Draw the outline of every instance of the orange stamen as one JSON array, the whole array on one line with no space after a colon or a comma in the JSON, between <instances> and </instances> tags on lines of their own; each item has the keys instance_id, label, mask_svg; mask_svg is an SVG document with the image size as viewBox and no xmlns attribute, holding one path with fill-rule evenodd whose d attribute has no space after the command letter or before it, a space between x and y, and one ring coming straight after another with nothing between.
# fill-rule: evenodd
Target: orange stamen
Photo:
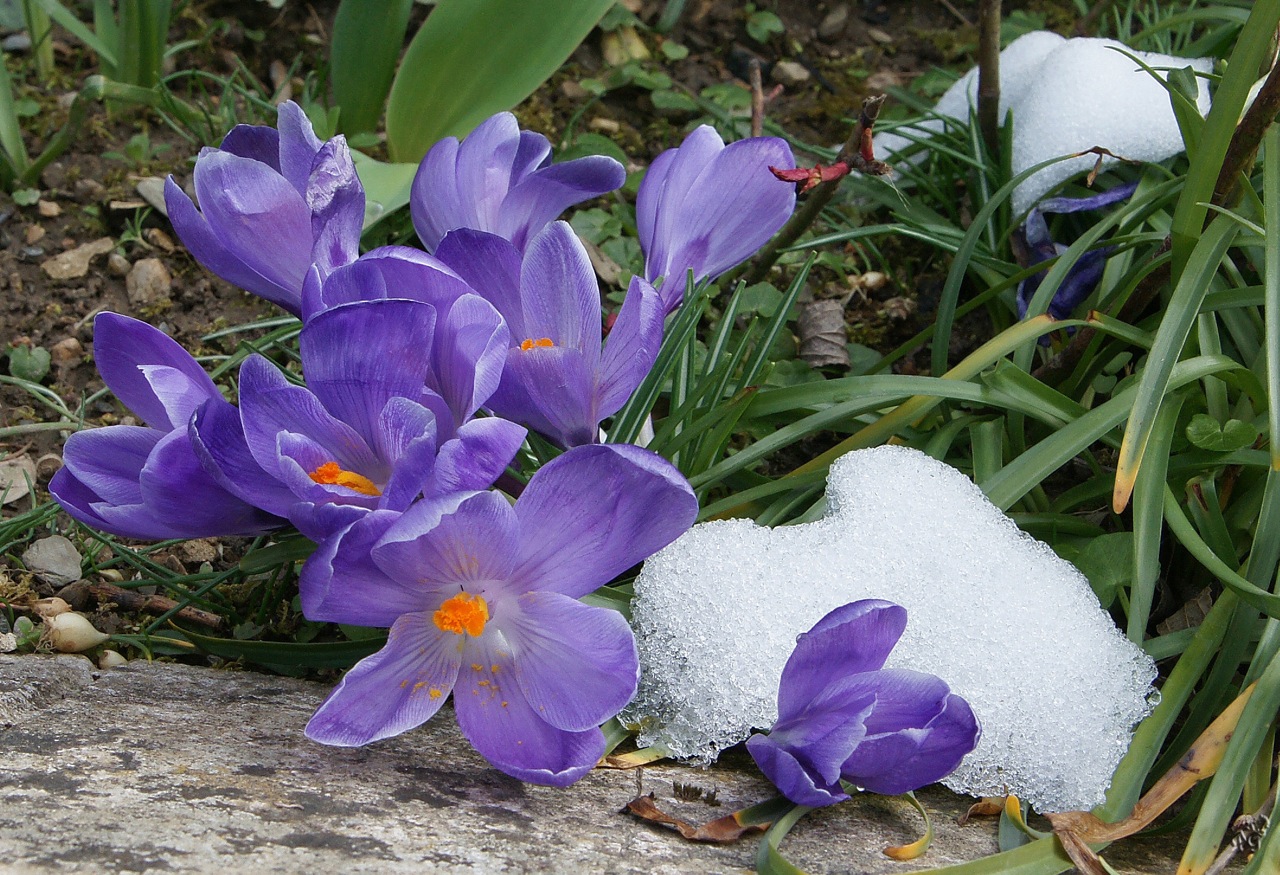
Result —
<instances>
[{"instance_id":1,"label":"orange stamen","mask_svg":"<svg viewBox=\"0 0 1280 875\"><path fill-rule=\"evenodd\" d=\"M546 337L538 339L529 338L522 341L519 348L523 351L529 351L535 348L553 348L556 344L549 338Z\"/></svg>"},{"instance_id":2,"label":"orange stamen","mask_svg":"<svg viewBox=\"0 0 1280 875\"><path fill-rule=\"evenodd\" d=\"M309 473L309 477L316 483L326 485L338 485L362 494L376 497L381 495L380 489L369 479L359 474L342 469L336 462L331 461L321 465L314 471Z\"/></svg>"},{"instance_id":3,"label":"orange stamen","mask_svg":"<svg viewBox=\"0 0 1280 875\"><path fill-rule=\"evenodd\" d=\"M461 635L465 632L473 637L480 636L489 618L489 612L485 600L480 596L462 592L445 601L433 615L433 621L440 630Z\"/></svg>"}]
</instances>

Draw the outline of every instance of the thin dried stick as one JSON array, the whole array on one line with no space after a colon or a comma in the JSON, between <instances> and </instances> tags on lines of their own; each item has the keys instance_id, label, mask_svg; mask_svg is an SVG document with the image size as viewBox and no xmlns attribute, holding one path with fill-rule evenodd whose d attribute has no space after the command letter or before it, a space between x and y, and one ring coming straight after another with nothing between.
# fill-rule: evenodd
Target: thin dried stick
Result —
<instances>
[{"instance_id":1,"label":"thin dried stick","mask_svg":"<svg viewBox=\"0 0 1280 875\"><path fill-rule=\"evenodd\" d=\"M999 62L1000 52L1001 0L981 0L979 7L979 28L977 112L980 130L988 150L993 154L998 154L1000 121L999 116L1000 85Z\"/></svg>"},{"instance_id":2,"label":"thin dried stick","mask_svg":"<svg viewBox=\"0 0 1280 875\"><path fill-rule=\"evenodd\" d=\"M762 137L765 100L762 82L761 63L758 58L752 57L749 63L750 87L752 97L751 108L751 137Z\"/></svg>"}]
</instances>

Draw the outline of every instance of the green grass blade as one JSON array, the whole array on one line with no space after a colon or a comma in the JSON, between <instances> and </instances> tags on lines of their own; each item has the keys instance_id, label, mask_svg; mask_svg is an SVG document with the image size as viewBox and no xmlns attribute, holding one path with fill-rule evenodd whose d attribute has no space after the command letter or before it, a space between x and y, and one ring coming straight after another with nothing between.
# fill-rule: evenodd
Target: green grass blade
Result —
<instances>
[{"instance_id":1,"label":"green grass blade","mask_svg":"<svg viewBox=\"0 0 1280 875\"><path fill-rule=\"evenodd\" d=\"M1160 550L1163 532L1164 487L1166 482L1169 454L1179 413L1184 400L1182 396L1170 394L1166 399L1158 415L1153 429L1150 461L1139 473L1135 488L1133 518L1132 580L1127 620L1127 637L1136 644L1142 645L1160 574Z\"/></svg>"},{"instance_id":2,"label":"green grass blade","mask_svg":"<svg viewBox=\"0 0 1280 875\"><path fill-rule=\"evenodd\" d=\"M339 130L346 135L375 131L381 118L406 36L413 0L342 0L334 19L330 55L329 74L334 103L341 108Z\"/></svg>"},{"instance_id":3,"label":"green grass blade","mask_svg":"<svg viewBox=\"0 0 1280 875\"><path fill-rule=\"evenodd\" d=\"M359 660L376 652L385 644L385 637L380 636L354 641L307 643L259 641L246 641L216 638L182 630L181 634L205 652L228 659L243 659L260 664L310 668L348 668Z\"/></svg>"},{"instance_id":4,"label":"green grass blade","mask_svg":"<svg viewBox=\"0 0 1280 875\"><path fill-rule=\"evenodd\" d=\"M389 157L396 162L417 162L435 142L446 136L464 136L486 117L517 105L555 72L613 4L613 0L440 0L411 42L390 90L386 125Z\"/></svg>"},{"instance_id":5,"label":"green grass blade","mask_svg":"<svg viewBox=\"0 0 1280 875\"><path fill-rule=\"evenodd\" d=\"M91 49L99 57L101 62L114 70L119 65L114 49L91 30L56 0L34 0L49 16L54 21Z\"/></svg>"}]
</instances>

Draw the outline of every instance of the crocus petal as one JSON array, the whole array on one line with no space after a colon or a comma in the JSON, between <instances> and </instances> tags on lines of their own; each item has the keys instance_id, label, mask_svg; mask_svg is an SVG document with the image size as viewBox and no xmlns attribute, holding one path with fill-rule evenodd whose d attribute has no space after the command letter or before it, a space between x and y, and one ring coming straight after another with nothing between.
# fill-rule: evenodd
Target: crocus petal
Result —
<instances>
[{"instance_id":1,"label":"crocus petal","mask_svg":"<svg viewBox=\"0 0 1280 875\"><path fill-rule=\"evenodd\" d=\"M313 126L299 105L291 100L279 104L277 122L279 150L278 172L301 196L305 197L315 158L322 145L320 140L315 136Z\"/></svg>"},{"instance_id":2,"label":"crocus petal","mask_svg":"<svg viewBox=\"0 0 1280 875\"><path fill-rule=\"evenodd\" d=\"M138 479L141 470L151 452L165 433L158 430L134 426L110 426L71 434L65 445L63 453L63 470L95 495L95 500L118 505L141 504L142 494Z\"/></svg>"},{"instance_id":3,"label":"crocus petal","mask_svg":"<svg viewBox=\"0 0 1280 875\"><path fill-rule=\"evenodd\" d=\"M477 293L493 304L506 321L511 335L519 340L530 336L525 328L520 297L521 254L509 241L493 234L467 229L457 229L445 235L436 251L438 257L461 277Z\"/></svg>"},{"instance_id":4,"label":"crocus petal","mask_svg":"<svg viewBox=\"0 0 1280 875\"><path fill-rule=\"evenodd\" d=\"M419 250L401 246L387 246L370 251L356 261L338 268L326 277L309 299L304 297L304 320L309 321L318 311L350 303L386 298L402 298L420 301L443 311L458 297L473 290L442 261Z\"/></svg>"},{"instance_id":5,"label":"crocus petal","mask_svg":"<svg viewBox=\"0 0 1280 875\"><path fill-rule=\"evenodd\" d=\"M551 164L535 171L513 186L504 201L496 230L498 234L510 240L518 248L523 250L533 235L571 206L620 188L626 180L625 168L614 159L604 156L589 156L557 164Z\"/></svg>"},{"instance_id":6,"label":"crocus petal","mask_svg":"<svg viewBox=\"0 0 1280 875\"><path fill-rule=\"evenodd\" d=\"M409 300L385 299L340 306L318 314L304 327L299 340L308 387L330 413L356 429L370 446L379 445L378 421L385 403L394 396L418 400L430 369L430 349L436 323L436 311L428 305Z\"/></svg>"},{"instance_id":7,"label":"crocus petal","mask_svg":"<svg viewBox=\"0 0 1280 875\"><path fill-rule=\"evenodd\" d=\"M312 213L312 231L314 242L311 255L313 263L325 273L357 260L365 208L365 194L344 138L337 137L323 144L316 155L304 194L308 206Z\"/></svg>"},{"instance_id":8,"label":"crocus petal","mask_svg":"<svg viewBox=\"0 0 1280 875\"><path fill-rule=\"evenodd\" d=\"M298 290L252 268L218 236L191 200L170 176L166 181L165 190L166 208L169 219L183 244L201 265L226 281L261 297L296 315L301 312Z\"/></svg>"},{"instance_id":9,"label":"crocus petal","mask_svg":"<svg viewBox=\"0 0 1280 875\"><path fill-rule=\"evenodd\" d=\"M457 219L453 212L461 200L458 195L456 170L459 141L454 137L447 137L434 144L424 157L416 173L410 189L410 209L412 222L419 239L428 252L435 252L442 239Z\"/></svg>"},{"instance_id":10,"label":"crocus petal","mask_svg":"<svg viewBox=\"0 0 1280 875\"><path fill-rule=\"evenodd\" d=\"M1076 198L1068 197L1046 198L1039 203L1036 209L1043 213L1066 214L1103 208L1129 199L1137 189L1139 182L1133 181L1090 196Z\"/></svg>"},{"instance_id":11,"label":"crocus petal","mask_svg":"<svg viewBox=\"0 0 1280 875\"><path fill-rule=\"evenodd\" d=\"M517 521L511 507L501 495L491 492L482 492L464 498L452 512L442 513L428 503L415 505L406 511L372 550L373 559L386 574L394 578L415 581L420 588L435 593L465 589L476 594L476 588L507 580L518 541Z\"/></svg>"},{"instance_id":12,"label":"crocus petal","mask_svg":"<svg viewBox=\"0 0 1280 875\"><path fill-rule=\"evenodd\" d=\"M297 497L276 478L268 474L252 455L247 442L239 410L219 397L210 401L197 410L193 417L190 429L194 451L205 469L221 487L256 507L278 516L287 517Z\"/></svg>"},{"instance_id":13,"label":"crocus petal","mask_svg":"<svg viewBox=\"0 0 1280 875\"><path fill-rule=\"evenodd\" d=\"M279 133L274 127L240 124L234 127L224 138L217 149L264 163L279 173L280 143Z\"/></svg>"},{"instance_id":14,"label":"crocus petal","mask_svg":"<svg viewBox=\"0 0 1280 875\"><path fill-rule=\"evenodd\" d=\"M779 692L779 720L787 720L802 711L836 678L854 676L880 669L904 631L907 621L907 611L900 606L886 601L867 599L847 604L828 613L808 632L800 635L795 648L783 670Z\"/></svg>"},{"instance_id":15,"label":"crocus petal","mask_svg":"<svg viewBox=\"0 0 1280 875\"><path fill-rule=\"evenodd\" d=\"M527 701L516 681L512 655L497 633L490 633L468 642L466 658L476 670L462 669L455 692L455 708L460 729L479 753L499 770L526 782L562 787L572 784L592 769L604 752L605 746L603 735L597 727L578 732L561 730L548 723Z\"/></svg>"},{"instance_id":16,"label":"crocus petal","mask_svg":"<svg viewBox=\"0 0 1280 875\"><path fill-rule=\"evenodd\" d=\"M201 210L209 224L224 245L256 272L300 296L302 282L309 267L312 245L311 214L302 196L281 176L259 162L222 152L213 152L203 156L197 164L194 177Z\"/></svg>"},{"instance_id":17,"label":"crocus petal","mask_svg":"<svg viewBox=\"0 0 1280 875\"><path fill-rule=\"evenodd\" d=\"M520 288L524 330L529 332L528 339L550 338L557 346L579 349L585 354L587 367L593 372L599 359L602 329L599 288L585 248L566 222L555 222L542 231L529 245L521 265ZM512 337L513 344L527 338Z\"/></svg>"},{"instance_id":18,"label":"crocus petal","mask_svg":"<svg viewBox=\"0 0 1280 875\"><path fill-rule=\"evenodd\" d=\"M383 409L378 427L385 443L380 448L384 458L394 460L392 472L383 490L380 506L388 509L403 510L421 493L431 486L436 462L436 415L421 405L403 398L392 398Z\"/></svg>"},{"instance_id":19,"label":"crocus petal","mask_svg":"<svg viewBox=\"0 0 1280 875\"><path fill-rule=\"evenodd\" d=\"M845 779L873 792L889 795L896 795L934 783L954 771L965 755L976 746L980 732L977 722L968 705L962 698L952 695L946 699L943 711L924 728L907 730L867 739L857 747L842 769Z\"/></svg>"},{"instance_id":20,"label":"crocus petal","mask_svg":"<svg viewBox=\"0 0 1280 875\"><path fill-rule=\"evenodd\" d=\"M76 520L95 529L105 531L106 522L94 508L100 503L100 497L78 480L70 470L64 466L55 473L48 486L50 494L69 515Z\"/></svg>"},{"instance_id":21,"label":"crocus petal","mask_svg":"<svg viewBox=\"0 0 1280 875\"><path fill-rule=\"evenodd\" d=\"M100 374L114 394L134 413L152 427L166 431L185 426L195 408L209 398L222 397L209 376L182 346L159 330L141 321L115 313L101 313L94 319L94 358ZM165 368L167 373L150 380L144 366Z\"/></svg>"},{"instance_id":22,"label":"crocus petal","mask_svg":"<svg viewBox=\"0 0 1280 875\"><path fill-rule=\"evenodd\" d=\"M596 445L573 448L542 467L532 478L514 507L521 526L520 554L513 575L526 590L547 590L578 598L603 585L623 571L670 543L692 524L697 514L697 502L685 478L668 462L652 452L628 445Z\"/></svg>"},{"instance_id":23,"label":"crocus petal","mask_svg":"<svg viewBox=\"0 0 1280 875\"><path fill-rule=\"evenodd\" d=\"M447 402L457 424L465 423L496 390L502 375L510 342L508 328L501 315L488 301L476 294L469 294L456 299L444 314L436 332L436 342L432 349L432 366L427 384Z\"/></svg>"},{"instance_id":24,"label":"crocus petal","mask_svg":"<svg viewBox=\"0 0 1280 875\"><path fill-rule=\"evenodd\" d=\"M501 382L486 406L497 415L525 425L561 446L575 446L594 442L597 438L599 418L595 413L595 377L580 350L569 348L533 348L528 350L514 348L509 351Z\"/></svg>"},{"instance_id":25,"label":"crocus petal","mask_svg":"<svg viewBox=\"0 0 1280 875\"><path fill-rule=\"evenodd\" d=\"M513 652L516 678L524 695L542 719L558 729L576 731L597 727L622 709L634 695L639 675L638 657L633 634L624 617L616 611L587 605L554 592L529 592L519 597L519 608L510 619L504 619L501 628Z\"/></svg>"},{"instance_id":26,"label":"crocus petal","mask_svg":"<svg viewBox=\"0 0 1280 875\"><path fill-rule=\"evenodd\" d=\"M308 723L305 734L314 741L336 746L358 746L399 734L422 724L437 712L456 682L462 654L450 635L435 628L428 614L416 613L400 617L391 628L386 646L351 669Z\"/></svg>"},{"instance_id":27,"label":"crocus petal","mask_svg":"<svg viewBox=\"0 0 1280 875\"><path fill-rule=\"evenodd\" d=\"M763 774L792 802L811 807L822 807L850 799L837 782L820 782L820 778L796 759L792 752L780 746L767 736L757 734L750 737L746 743L748 750Z\"/></svg>"},{"instance_id":28,"label":"crocus petal","mask_svg":"<svg viewBox=\"0 0 1280 875\"><path fill-rule=\"evenodd\" d=\"M661 344L666 311L659 293L641 277L633 276L622 307L605 343L601 361L601 372L596 391L597 399L596 413L602 420L619 410L652 368Z\"/></svg>"},{"instance_id":29,"label":"crocus petal","mask_svg":"<svg viewBox=\"0 0 1280 875\"><path fill-rule=\"evenodd\" d=\"M373 562L370 551L400 517L396 512L379 510L360 515L331 536L322 540L303 566L299 579L299 591L304 615L312 621L344 623L363 626L384 627L393 625L399 617L433 608L429 595L414 578L388 576Z\"/></svg>"},{"instance_id":30,"label":"crocus petal","mask_svg":"<svg viewBox=\"0 0 1280 875\"><path fill-rule=\"evenodd\" d=\"M441 492L488 489L509 465L528 433L523 427L498 417L485 417L468 422L458 429L455 438L442 445L436 458L435 477L437 490Z\"/></svg>"},{"instance_id":31,"label":"crocus petal","mask_svg":"<svg viewBox=\"0 0 1280 875\"><path fill-rule=\"evenodd\" d=\"M537 170L549 164L551 157L551 144L545 136L533 131L520 131L517 151L512 163L510 180L513 188Z\"/></svg>"},{"instance_id":32,"label":"crocus petal","mask_svg":"<svg viewBox=\"0 0 1280 875\"><path fill-rule=\"evenodd\" d=\"M474 221L460 222L452 227L469 227L488 231L497 229L503 201L511 185L511 171L520 147L520 133L515 116L508 112L500 112L488 118L467 135L458 151L455 171L458 197L462 202L454 208L463 207L458 212L458 218L474 216Z\"/></svg>"},{"instance_id":33,"label":"crocus petal","mask_svg":"<svg viewBox=\"0 0 1280 875\"><path fill-rule=\"evenodd\" d=\"M637 194L637 225L641 246L646 256L646 277L651 283L663 274L677 243L681 210L685 197L689 194L700 174L724 148L723 140L711 125L701 125L687 136L680 147L663 152L650 166Z\"/></svg>"}]
</instances>

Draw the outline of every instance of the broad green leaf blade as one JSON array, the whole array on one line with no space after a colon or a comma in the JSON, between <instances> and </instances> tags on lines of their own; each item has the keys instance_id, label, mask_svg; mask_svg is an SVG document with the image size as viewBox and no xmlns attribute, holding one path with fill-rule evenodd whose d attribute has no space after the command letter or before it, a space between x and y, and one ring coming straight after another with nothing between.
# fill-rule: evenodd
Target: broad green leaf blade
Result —
<instances>
[{"instance_id":1,"label":"broad green leaf blade","mask_svg":"<svg viewBox=\"0 0 1280 875\"><path fill-rule=\"evenodd\" d=\"M1180 356L1211 280L1220 268L1221 261L1238 232L1238 226L1225 216L1217 216L1200 238L1172 294L1142 375L1137 397L1128 421L1117 464L1113 506L1118 513L1127 506L1133 490L1138 470L1168 386L1171 373Z\"/></svg>"},{"instance_id":2,"label":"broad green leaf blade","mask_svg":"<svg viewBox=\"0 0 1280 875\"><path fill-rule=\"evenodd\" d=\"M349 135L376 130L389 93L407 30L413 0L342 0L335 16L331 46L329 72L334 102L342 110L339 118L340 132Z\"/></svg>"},{"instance_id":3,"label":"broad green leaf blade","mask_svg":"<svg viewBox=\"0 0 1280 875\"><path fill-rule=\"evenodd\" d=\"M563 63L614 2L606 0L441 0L412 40L392 85L387 112L388 153L393 162L418 162L434 143L445 136L464 136L482 120L499 111L510 109L529 95Z\"/></svg>"},{"instance_id":4,"label":"broad green leaf blade","mask_svg":"<svg viewBox=\"0 0 1280 875\"><path fill-rule=\"evenodd\" d=\"M410 163L387 163L371 158L357 150L352 150L351 154L360 180L365 190L366 202L364 228L368 228L387 216L405 206L409 201L411 187L418 165Z\"/></svg>"}]
</instances>

